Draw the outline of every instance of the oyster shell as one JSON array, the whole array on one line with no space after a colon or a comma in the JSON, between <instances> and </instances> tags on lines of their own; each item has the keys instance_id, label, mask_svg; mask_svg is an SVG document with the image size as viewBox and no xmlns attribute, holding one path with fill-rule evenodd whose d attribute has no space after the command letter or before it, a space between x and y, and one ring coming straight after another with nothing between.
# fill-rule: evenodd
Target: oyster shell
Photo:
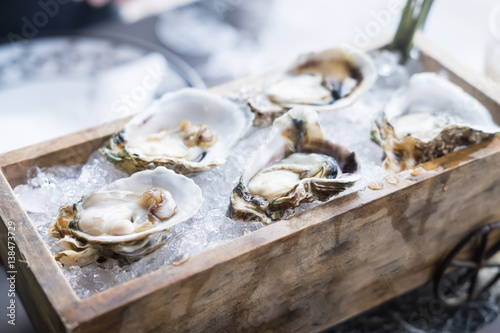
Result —
<instances>
[{"instance_id":1,"label":"oyster shell","mask_svg":"<svg viewBox=\"0 0 500 333\"><path fill-rule=\"evenodd\" d=\"M377 77L377 72L370 55L354 49L346 51L341 48L334 48L321 52L302 56L296 64L286 72L272 78L265 83L262 93L249 99L248 104L255 115L254 125L261 127L271 125L274 120L293 107L310 107L317 111L334 111L348 106L372 87Z\"/></svg>"},{"instance_id":2,"label":"oyster shell","mask_svg":"<svg viewBox=\"0 0 500 333\"><path fill-rule=\"evenodd\" d=\"M185 175L209 169L224 163L232 148L239 140L251 124L252 116L233 103L211 93L191 88L186 88L173 93L167 94L145 111L137 115L129 121L121 131L110 138L100 150L109 162L130 174L142 170L163 166Z\"/></svg>"},{"instance_id":3,"label":"oyster shell","mask_svg":"<svg viewBox=\"0 0 500 333\"><path fill-rule=\"evenodd\" d=\"M302 203L309 202L316 200L324 201L350 187L359 179L359 175L353 174L358 167L354 153L349 152L346 148L331 142L325 139L315 111L308 109L295 108L276 120L266 143L250 156L247 162L243 173L232 193L228 216L237 220L250 221L260 221L266 224L282 218L287 211L298 206Z\"/></svg>"},{"instance_id":4,"label":"oyster shell","mask_svg":"<svg viewBox=\"0 0 500 333\"><path fill-rule=\"evenodd\" d=\"M478 143L494 136L500 129L493 121L491 115L484 106L457 86L434 73L420 73L412 76L406 86L395 92L375 121L372 131L372 139L384 149L386 157L383 163L383 167L394 172L402 171L452 152L458 149Z\"/></svg>"},{"instance_id":5,"label":"oyster shell","mask_svg":"<svg viewBox=\"0 0 500 333\"><path fill-rule=\"evenodd\" d=\"M201 189L190 179L163 167L159 167L154 170L148 170L137 173L128 178L118 180L82 198L78 203L72 205L60 206L58 219L49 227L49 235L60 239L57 244L63 251L56 255L56 259L67 266L85 266L101 258L115 258L133 261L161 247L165 242L165 235L174 225L189 219L197 212L202 203L202 196Z\"/></svg>"}]
</instances>

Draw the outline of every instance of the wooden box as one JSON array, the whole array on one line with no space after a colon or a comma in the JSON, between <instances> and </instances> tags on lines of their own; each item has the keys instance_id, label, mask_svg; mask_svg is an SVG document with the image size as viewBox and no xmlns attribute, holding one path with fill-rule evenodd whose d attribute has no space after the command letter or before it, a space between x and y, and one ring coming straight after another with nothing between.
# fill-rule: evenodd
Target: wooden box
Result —
<instances>
[{"instance_id":1,"label":"wooden box","mask_svg":"<svg viewBox=\"0 0 500 333\"><path fill-rule=\"evenodd\" d=\"M477 227L500 219L500 138L454 153L423 165L424 169L441 171L421 181L401 181L395 185L385 182L382 190L365 189L331 201L285 221L281 221L194 256L181 265L166 267L83 300L78 298L15 197L11 188L26 181L26 170L32 166L45 166L81 163L112 133L120 129L123 124L122 120L9 153L0 156L0 226L2 263L7 264L7 226L15 225L17 290L34 325L41 332L185 332L241 332L252 331L309 332L321 330L429 281L437 263L467 233ZM479 78L464 70L418 34L415 42L421 51L421 61L426 71L447 70L451 80L473 95L490 110L496 121L500 121L500 104ZM222 92L237 84L245 84L245 80L212 90Z\"/></svg>"}]
</instances>

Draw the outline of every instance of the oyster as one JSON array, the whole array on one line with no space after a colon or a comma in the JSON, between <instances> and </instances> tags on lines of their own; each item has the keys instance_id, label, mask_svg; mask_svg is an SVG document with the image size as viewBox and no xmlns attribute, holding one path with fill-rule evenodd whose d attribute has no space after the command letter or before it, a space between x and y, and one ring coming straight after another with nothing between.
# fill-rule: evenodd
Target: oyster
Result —
<instances>
[{"instance_id":1,"label":"oyster","mask_svg":"<svg viewBox=\"0 0 500 333\"><path fill-rule=\"evenodd\" d=\"M319 53L315 53L303 56L291 69L272 78L265 83L262 93L249 99L248 104L255 115L254 125L261 127L271 125L274 120L291 108L299 106L310 107L317 111L331 111L340 109L350 105L373 85L377 77L377 73L373 62L368 54L354 49L347 51L340 48L334 48Z\"/></svg>"},{"instance_id":2,"label":"oyster","mask_svg":"<svg viewBox=\"0 0 500 333\"><path fill-rule=\"evenodd\" d=\"M386 156L382 167L395 172L402 171L452 152L458 149L478 143L494 136L500 129L493 121L491 115L484 106L457 86L434 73L420 73L412 76L407 85L395 92L386 105L384 109L376 119L372 131L372 139L383 148Z\"/></svg>"},{"instance_id":3,"label":"oyster","mask_svg":"<svg viewBox=\"0 0 500 333\"><path fill-rule=\"evenodd\" d=\"M65 251L56 254L56 259L67 266L85 266L101 258L115 258L133 261L161 247L166 241L164 236L174 225L189 219L197 212L202 203L202 196L201 189L190 179L163 167L159 167L154 170L148 170L137 173L128 178L118 180L97 191L83 197L78 203L72 205L60 206L58 219L49 227L49 235L60 239L56 244Z\"/></svg>"},{"instance_id":4,"label":"oyster","mask_svg":"<svg viewBox=\"0 0 500 333\"><path fill-rule=\"evenodd\" d=\"M267 142L249 157L245 167L244 172L232 193L228 216L237 220L250 221L260 221L266 224L282 218L287 211L298 206L302 203L309 202L316 200L324 201L350 187L359 179L359 175L353 174L358 167L354 153L349 152L346 148L326 140L318 120L318 115L315 111L308 109L295 108L276 120Z\"/></svg>"},{"instance_id":5,"label":"oyster","mask_svg":"<svg viewBox=\"0 0 500 333\"><path fill-rule=\"evenodd\" d=\"M152 169L158 166L164 166L181 174L189 174L209 169L224 163L232 148L244 134L246 130L251 124L251 116L233 103L213 94L191 88L186 88L164 96L147 110L131 119L120 132L110 138L100 150L109 162L130 174L141 170Z\"/></svg>"}]
</instances>

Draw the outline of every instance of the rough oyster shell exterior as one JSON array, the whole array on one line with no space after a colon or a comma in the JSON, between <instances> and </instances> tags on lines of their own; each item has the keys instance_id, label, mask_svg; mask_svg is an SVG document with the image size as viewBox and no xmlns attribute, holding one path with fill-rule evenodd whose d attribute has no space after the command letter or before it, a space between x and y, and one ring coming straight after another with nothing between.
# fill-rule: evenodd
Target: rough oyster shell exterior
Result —
<instances>
[{"instance_id":1,"label":"rough oyster shell exterior","mask_svg":"<svg viewBox=\"0 0 500 333\"><path fill-rule=\"evenodd\" d=\"M266 143L250 156L245 166L244 172L233 191L228 212L228 216L236 220L249 221L259 221L267 224L280 219L291 209L296 207L303 203L317 200L324 201L352 186L359 179L359 175L353 173L357 170L358 166L354 153L339 145L325 139L319 122L317 113L313 110L296 108L290 111L275 121L271 132ZM317 153L332 157L337 163L339 168L337 178L305 178L301 180L286 194L278 198L269 200L250 192L248 185L251 180L258 172L271 164L297 152L302 153Z\"/></svg>"},{"instance_id":2,"label":"rough oyster shell exterior","mask_svg":"<svg viewBox=\"0 0 500 333\"><path fill-rule=\"evenodd\" d=\"M395 92L374 122L372 130L372 140L383 148L386 156L383 162L383 167L394 172L398 172L440 157L464 147L479 143L496 135L500 129L494 122L488 110L475 99L457 86L434 73L420 73L412 76L406 86ZM401 121L402 117L416 117L405 122L410 126L400 126L406 121Z\"/></svg>"},{"instance_id":3,"label":"rough oyster shell exterior","mask_svg":"<svg viewBox=\"0 0 500 333\"><path fill-rule=\"evenodd\" d=\"M210 169L225 162L233 147L241 138L252 123L253 116L233 103L214 94L192 88L186 88L175 92L166 94L149 108L131 119L120 132L112 136L100 150L107 160L120 169L130 174L142 170L153 169L159 166L164 166L178 173L186 175ZM201 160L189 160L182 158L163 155L153 156L146 156L132 153L127 150L127 141L137 133L154 133L164 128L172 128L184 120L189 120L196 124L203 124L208 125L218 138L217 142L205 152Z\"/></svg>"},{"instance_id":4,"label":"rough oyster shell exterior","mask_svg":"<svg viewBox=\"0 0 500 333\"><path fill-rule=\"evenodd\" d=\"M85 196L77 203L60 207L58 219L49 228L49 235L60 239L57 244L63 251L55 255L56 259L67 266L79 265L84 266L94 262L100 258L116 258L126 262L136 260L164 245L166 241L165 236L173 226L189 219L197 212L203 202L201 190L192 180L163 167L159 167L154 170L148 170L136 173L128 178L120 179L96 191ZM95 193L108 193L120 191L128 191L140 194L152 188L161 189L170 193L176 204L175 214L166 220L155 221L150 227L130 234L119 235L99 234L90 234L79 229L79 220L88 200ZM110 205L117 204L111 201Z\"/></svg>"},{"instance_id":5,"label":"rough oyster shell exterior","mask_svg":"<svg viewBox=\"0 0 500 333\"><path fill-rule=\"evenodd\" d=\"M353 48L348 50L339 47L320 52L303 55L292 67L285 72L277 75L272 75L264 84L262 93L252 97L248 100L248 104L255 116L254 125L258 127L270 126L274 120L285 113L290 109L296 107L306 107L318 111L335 111L349 106L372 87L378 76L375 66L371 58L367 53ZM310 75L314 77L305 77L306 81L299 78L305 75ZM306 87L297 86L301 81ZM349 88L346 92L347 81L349 81ZM325 81L333 82L333 87ZM318 79L319 84L313 84Z\"/></svg>"}]
</instances>

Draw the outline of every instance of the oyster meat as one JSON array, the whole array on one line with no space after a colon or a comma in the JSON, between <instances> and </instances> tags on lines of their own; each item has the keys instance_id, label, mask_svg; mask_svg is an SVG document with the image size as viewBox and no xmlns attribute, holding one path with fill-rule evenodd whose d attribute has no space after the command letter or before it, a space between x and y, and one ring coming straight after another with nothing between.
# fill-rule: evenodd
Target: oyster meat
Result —
<instances>
[{"instance_id":1,"label":"oyster meat","mask_svg":"<svg viewBox=\"0 0 500 333\"><path fill-rule=\"evenodd\" d=\"M261 127L271 125L274 120L291 108L300 106L312 108L317 111L333 111L350 105L373 85L377 77L377 73L373 62L368 54L354 49L347 51L340 48L336 48L303 56L293 67L286 72L270 78L264 85L262 93L249 99L248 104L255 115L254 125Z\"/></svg>"},{"instance_id":2,"label":"oyster meat","mask_svg":"<svg viewBox=\"0 0 500 333\"><path fill-rule=\"evenodd\" d=\"M131 136L127 143L127 151L133 156L143 156L151 158L161 156L182 159L189 161L198 161L202 160L208 149L214 145L218 141L218 136L212 133L208 125L200 124L197 125L188 120L181 120L174 129L166 128L161 129L157 132L145 135Z\"/></svg>"},{"instance_id":3,"label":"oyster meat","mask_svg":"<svg viewBox=\"0 0 500 333\"><path fill-rule=\"evenodd\" d=\"M141 170L152 169L158 166L164 166L177 172L186 175L205 170L224 163L232 148L244 134L247 128L251 125L252 116L231 102L213 94L191 88L186 88L164 96L147 110L131 119L120 132L110 138L100 150L109 162L130 174Z\"/></svg>"},{"instance_id":4,"label":"oyster meat","mask_svg":"<svg viewBox=\"0 0 500 333\"><path fill-rule=\"evenodd\" d=\"M165 235L174 225L189 219L197 212L202 203L202 194L200 189L192 180L163 167L159 167L154 170L148 170L137 173L128 178L118 180L103 188L83 197L78 203L60 207L58 219L49 227L49 235L60 239L57 245L64 250L56 255L56 259L67 266L84 266L96 261L108 258L115 258L129 262L137 259L161 247L165 242Z\"/></svg>"},{"instance_id":5,"label":"oyster meat","mask_svg":"<svg viewBox=\"0 0 500 333\"><path fill-rule=\"evenodd\" d=\"M361 177L354 173L358 167L355 154L343 147L325 139L315 111L308 109L295 108L276 120L266 143L250 156L245 166L244 172L232 193L228 216L236 220L251 221L260 221L266 224L282 218L286 212L306 202L311 202L315 200L325 201L351 186Z\"/></svg>"},{"instance_id":6,"label":"oyster meat","mask_svg":"<svg viewBox=\"0 0 500 333\"><path fill-rule=\"evenodd\" d=\"M376 119L372 131L372 139L383 148L386 156L382 167L396 172L408 169L414 166L442 156L464 147L472 145L493 137L500 129L494 122L488 110L474 98L452 83L434 73L422 73L413 75L406 86L395 92L386 105L384 109Z\"/></svg>"}]
</instances>

